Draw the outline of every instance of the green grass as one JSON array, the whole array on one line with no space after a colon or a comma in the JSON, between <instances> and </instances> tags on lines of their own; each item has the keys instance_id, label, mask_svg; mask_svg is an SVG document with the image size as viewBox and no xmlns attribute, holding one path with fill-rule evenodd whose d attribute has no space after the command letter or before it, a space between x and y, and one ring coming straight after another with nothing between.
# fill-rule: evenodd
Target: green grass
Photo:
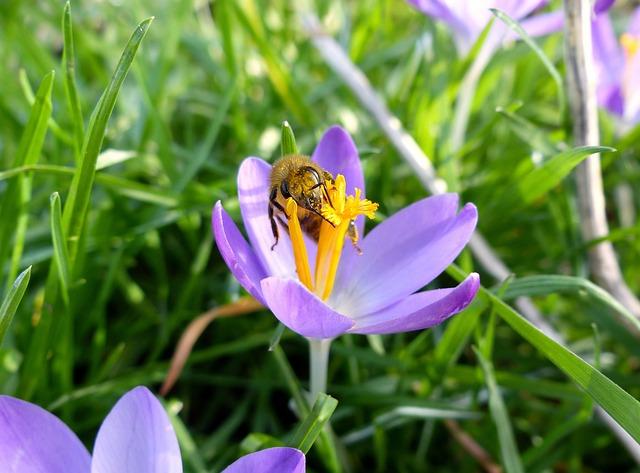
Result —
<instances>
[{"instance_id":1,"label":"green grass","mask_svg":"<svg viewBox=\"0 0 640 473\"><path fill-rule=\"evenodd\" d=\"M294 2L257 0L203 2L134 0L127 2L76 2L69 7L55 2L7 2L0 9L0 224L0 393L26 398L55 412L90 446L101 420L117 398L134 385L145 384L157 392L183 329L201 313L246 295L219 256L211 235L209 213L218 198L237 222L236 172L246 155L275 159L285 150L310 154L324 128L338 122L351 131L363 158L368 197L380 204L380 220L426 195L419 181L356 99L326 65L301 29ZM537 51L522 41L498 51L479 81L463 146L453 154L449 144L456 98L469 62L458 58L447 31L398 1L314 2L330 33L341 43L442 174L452 173L463 199L479 206L479 229L517 277L501 287L467 251L433 286L450 286L466 272L479 271L484 289L469 309L430 331L380 337L344 336L332 343L328 395L313 405L304 396L308 375L307 341L280 326L267 311L215 320L196 344L180 380L164 400L179 436L186 472L220 471L241 453L272 445L296 445L308 452L309 471L474 472L481 468L442 421L451 418L506 471L640 471L630 454L592 412L596 402L639 440L640 349L626 310L588 279L586 242L580 236L575 187L569 174L589 150L573 149L571 132L562 111L563 44L560 34L536 41ZM622 184L640 188L639 127L622 136L603 112L603 167L611 233L626 280L640 294L640 226L622 227L616 189ZM568 342L559 346L534 329L507 304L522 295L531 296L540 311ZM281 146L280 133L285 119L294 131Z\"/></svg>"}]
</instances>

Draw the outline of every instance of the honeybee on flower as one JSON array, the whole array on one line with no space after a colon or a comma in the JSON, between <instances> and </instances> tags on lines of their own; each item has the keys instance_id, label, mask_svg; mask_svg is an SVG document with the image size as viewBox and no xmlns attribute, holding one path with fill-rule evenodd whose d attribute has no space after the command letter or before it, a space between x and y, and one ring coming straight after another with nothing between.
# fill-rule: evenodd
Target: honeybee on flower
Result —
<instances>
[{"instance_id":1,"label":"honeybee on flower","mask_svg":"<svg viewBox=\"0 0 640 473\"><path fill-rule=\"evenodd\" d=\"M268 307L284 325L304 336L313 339L331 339L343 333L381 334L425 329L442 322L468 305L478 290L480 277L474 272L455 288L419 291L453 262L470 238L477 223L477 210L473 204L466 204L458 213L458 195L448 194L425 198L391 216L364 235L364 217L373 217L377 204L366 199L364 178L358 152L349 134L335 125L326 131L309 160L335 178L332 183L327 178L310 173L312 181L328 193L320 209L320 228L317 239L302 228L299 208L303 207L303 221L308 212L306 201L301 205L292 198L280 200L282 223L288 229L288 237L281 237L276 246L269 209L273 190L272 165L258 158L246 158L241 165L238 176L238 195L243 220L250 244L246 241L219 201L213 208L212 222L215 239L222 256L234 275L247 291ZM362 254L352 245L343 245L353 226L362 237L359 242Z\"/></svg>"}]
</instances>

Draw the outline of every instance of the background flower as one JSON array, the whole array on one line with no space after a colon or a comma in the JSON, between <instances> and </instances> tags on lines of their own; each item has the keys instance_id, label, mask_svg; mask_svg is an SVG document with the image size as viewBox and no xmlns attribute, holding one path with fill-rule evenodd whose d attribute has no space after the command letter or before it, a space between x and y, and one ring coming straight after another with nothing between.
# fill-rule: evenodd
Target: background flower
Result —
<instances>
[{"instance_id":1,"label":"background flower","mask_svg":"<svg viewBox=\"0 0 640 473\"><path fill-rule=\"evenodd\" d=\"M492 17L489 8L498 8L514 19L520 21L523 28L533 35L545 34L555 30L559 27L555 18L530 16L538 9L548 4L547 0L439 0L407 0L415 7L422 12L434 18L447 24L451 29L458 50L462 55L467 54ZM494 24L487 40L494 48L508 29L500 21L496 21Z\"/></svg>"},{"instance_id":2,"label":"background flower","mask_svg":"<svg viewBox=\"0 0 640 473\"><path fill-rule=\"evenodd\" d=\"M632 125L640 121L640 47L640 7L637 7L632 15L625 32L617 39L608 14L604 13L596 16L592 23L593 49L597 75L597 91L599 105L606 109L615 116L622 118L625 123Z\"/></svg>"},{"instance_id":3,"label":"background flower","mask_svg":"<svg viewBox=\"0 0 640 473\"><path fill-rule=\"evenodd\" d=\"M37 405L8 396L0 396L0 473L182 473L182 463L177 439L170 421L163 407L151 392L145 387L137 387L122 396L104 420L99 430L95 443L92 457L78 438L60 419ZM223 473L303 473L305 469L305 456L300 450L286 447L277 447L259 451L242 457L225 469Z\"/></svg>"},{"instance_id":4,"label":"background flower","mask_svg":"<svg viewBox=\"0 0 640 473\"><path fill-rule=\"evenodd\" d=\"M94 445L93 459L77 437L60 419L37 405L8 396L0 396L0 472L5 473L122 473L128 472L145 473L181 473L182 467L179 446L172 426L162 406L146 387L137 387L121 397L102 423Z\"/></svg>"}]
</instances>

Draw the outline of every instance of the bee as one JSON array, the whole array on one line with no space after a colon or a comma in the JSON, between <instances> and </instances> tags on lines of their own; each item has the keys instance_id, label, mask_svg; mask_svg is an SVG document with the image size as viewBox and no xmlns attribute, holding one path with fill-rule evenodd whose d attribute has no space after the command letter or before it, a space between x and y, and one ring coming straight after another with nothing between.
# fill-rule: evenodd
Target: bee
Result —
<instances>
[{"instance_id":1,"label":"bee","mask_svg":"<svg viewBox=\"0 0 640 473\"><path fill-rule=\"evenodd\" d=\"M321 210L324 203L331 203L327 188L327 184L333 184L334 179L331 174L312 161L309 157L301 155L285 155L273 164L270 179L270 191L268 213L275 241L272 247L272 251L278 243L279 233L276 217L276 210L286 216L285 206L287 198L293 198L298 207L298 217L302 230L314 239L318 241L322 221L325 220L321 214ZM286 227L280 217L277 218Z\"/></svg>"}]
</instances>

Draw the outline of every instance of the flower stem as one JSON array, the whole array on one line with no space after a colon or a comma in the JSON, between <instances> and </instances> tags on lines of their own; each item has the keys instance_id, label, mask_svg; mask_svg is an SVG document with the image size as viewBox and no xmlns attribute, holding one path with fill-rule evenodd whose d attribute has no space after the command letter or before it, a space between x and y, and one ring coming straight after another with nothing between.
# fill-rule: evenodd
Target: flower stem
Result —
<instances>
[{"instance_id":1,"label":"flower stem","mask_svg":"<svg viewBox=\"0 0 640 473\"><path fill-rule=\"evenodd\" d=\"M310 358L310 404L313 404L320 392L326 392L327 384L327 375L330 346L333 339L319 339L309 338Z\"/></svg>"}]
</instances>

